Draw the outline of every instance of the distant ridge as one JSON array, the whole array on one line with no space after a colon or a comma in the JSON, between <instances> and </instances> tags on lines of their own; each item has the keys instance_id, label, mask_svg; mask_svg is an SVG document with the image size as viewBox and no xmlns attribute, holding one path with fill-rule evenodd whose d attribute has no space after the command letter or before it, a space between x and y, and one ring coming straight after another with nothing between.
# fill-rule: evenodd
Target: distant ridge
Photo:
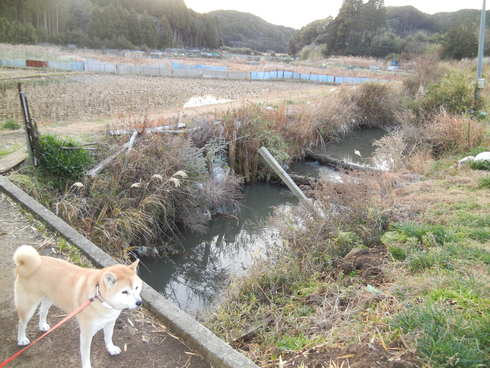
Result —
<instances>
[{"instance_id":1,"label":"distant ridge","mask_svg":"<svg viewBox=\"0 0 490 368\"><path fill-rule=\"evenodd\" d=\"M215 18L217 22L219 35L224 45L231 47L248 48L263 52L268 51L272 51L280 53L287 53L289 42L296 30L284 26L274 25L253 14L230 10L220 10L207 13L208 16Z\"/></svg>"}]
</instances>

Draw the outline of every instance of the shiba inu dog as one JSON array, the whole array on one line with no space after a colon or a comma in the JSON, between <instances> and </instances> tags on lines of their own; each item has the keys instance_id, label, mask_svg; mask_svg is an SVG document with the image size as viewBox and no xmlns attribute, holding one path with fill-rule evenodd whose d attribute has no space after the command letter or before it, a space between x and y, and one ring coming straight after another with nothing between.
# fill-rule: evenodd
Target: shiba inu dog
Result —
<instances>
[{"instance_id":1,"label":"shiba inu dog","mask_svg":"<svg viewBox=\"0 0 490 368\"><path fill-rule=\"evenodd\" d=\"M142 281L137 275L138 260L129 266L117 265L101 269L90 269L82 268L59 259L39 255L33 247L24 245L18 248L13 256L16 267L15 294L15 304L19 320L18 325L18 345L23 346L31 343L26 335L26 326L39 305L39 329L44 332L50 329L47 320L48 310L53 304L67 313L72 312L92 297L96 299L77 316L80 329L80 347L82 368L91 368L90 353L92 338L99 330L103 329L106 349L112 355L118 355L122 350L113 344L112 338L115 322L124 308L134 309L142 305L140 294L142 289Z\"/></svg>"}]
</instances>

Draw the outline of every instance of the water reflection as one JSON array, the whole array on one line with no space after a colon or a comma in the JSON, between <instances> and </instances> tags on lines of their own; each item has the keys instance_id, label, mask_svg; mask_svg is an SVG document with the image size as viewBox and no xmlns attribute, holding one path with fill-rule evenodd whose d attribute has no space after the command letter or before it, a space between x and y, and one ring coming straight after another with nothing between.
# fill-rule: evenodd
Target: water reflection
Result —
<instances>
[{"instance_id":1,"label":"water reflection","mask_svg":"<svg viewBox=\"0 0 490 368\"><path fill-rule=\"evenodd\" d=\"M274 248L280 245L280 241L277 231L267 224L267 219L272 213L274 207L287 205L295 202L294 197L286 190L280 187L262 184L248 186L245 190L241 212L239 218L219 218L214 221L206 234L187 234L181 241L184 252L180 255L171 259L144 259L144 265L141 269L143 279L156 289L174 302L182 309L197 316L206 314L219 300L220 295L231 276L239 276L245 273L257 257L264 257Z\"/></svg>"},{"instance_id":2,"label":"water reflection","mask_svg":"<svg viewBox=\"0 0 490 368\"><path fill-rule=\"evenodd\" d=\"M368 128L366 129L361 129L355 130L338 142L328 143L322 148L321 152L333 157L355 163L369 165L373 165L372 157L375 150L373 143L387 134L386 130L378 128Z\"/></svg>"},{"instance_id":3,"label":"water reflection","mask_svg":"<svg viewBox=\"0 0 490 368\"><path fill-rule=\"evenodd\" d=\"M146 259L141 269L144 280L175 303L182 309L196 316L204 316L219 302L221 294L231 277L243 275L257 257L264 257L274 248L281 245L278 232L267 224L267 219L272 213L274 207L289 205L296 202L292 194L282 187L263 184L246 186L240 216L236 218L218 218L214 220L206 234L186 234L180 242L184 251L181 255L167 259ZM387 133L381 129L364 129L352 133L341 142L328 144L323 152L344 160L370 165L374 147L372 143ZM334 180L341 180L338 172L313 162L295 163L290 169L297 174L312 176L325 175Z\"/></svg>"}]
</instances>

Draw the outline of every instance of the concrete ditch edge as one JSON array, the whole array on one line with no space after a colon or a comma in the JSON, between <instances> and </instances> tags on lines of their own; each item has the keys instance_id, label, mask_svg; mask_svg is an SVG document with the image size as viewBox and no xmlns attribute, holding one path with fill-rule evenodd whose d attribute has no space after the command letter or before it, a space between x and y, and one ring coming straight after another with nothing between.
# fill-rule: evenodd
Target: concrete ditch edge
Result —
<instances>
[{"instance_id":1,"label":"concrete ditch edge","mask_svg":"<svg viewBox=\"0 0 490 368\"><path fill-rule=\"evenodd\" d=\"M187 343L201 353L211 364L215 368L260 368L242 354L235 350L189 315L170 302L146 283L142 295L145 302L145 306L157 315ZM7 177L0 176L0 190L12 198L54 230L59 233L71 243L76 246L92 261L99 267L106 267L116 263L113 258L103 251L73 228L15 185Z\"/></svg>"}]
</instances>

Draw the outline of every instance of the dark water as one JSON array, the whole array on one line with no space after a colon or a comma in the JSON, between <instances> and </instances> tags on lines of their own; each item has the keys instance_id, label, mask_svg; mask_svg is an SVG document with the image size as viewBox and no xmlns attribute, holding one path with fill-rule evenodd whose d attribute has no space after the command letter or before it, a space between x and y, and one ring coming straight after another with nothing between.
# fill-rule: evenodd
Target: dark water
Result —
<instances>
[{"instance_id":1,"label":"dark water","mask_svg":"<svg viewBox=\"0 0 490 368\"><path fill-rule=\"evenodd\" d=\"M353 131L339 142L329 143L320 151L336 158L359 164L372 165L372 158L375 148L372 143L381 138L387 134L385 130L377 128L372 128L368 129L365 129ZM358 151L361 156L357 155L354 151Z\"/></svg>"},{"instance_id":2,"label":"dark water","mask_svg":"<svg viewBox=\"0 0 490 368\"><path fill-rule=\"evenodd\" d=\"M351 133L339 142L328 143L325 147L319 148L315 150L320 153L324 153L335 158L358 164L370 166L376 166L372 160L375 149L372 143L386 135L386 130L375 128L370 129L356 130ZM294 163L290 166L290 171L299 175L317 177L326 177L330 180L340 182L342 177L337 171L330 167L324 166L315 161L303 161ZM356 151L362 156L355 154Z\"/></svg>"},{"instance_id":3,"label":"dark water","mask_svg":"<svg viewBox=\"0 0 490 368\"><path fill-rule=\"evenodd\" d=\"M145 259L141 271L143 279L153 287L174 302L182 309L194 315L204 315L213 307L232 276L244 275L257 257L266 257L271 250L280 245L278 234L274 228L267 224L267 220L275 207L297 203L293 195L287 190L282 187L264 184L257 184L245 187L239 218L233 219L220 217L214 220L206 234L190 234L180 241L185 251L182 255L168 259Z\"/></svg>"},{"instance_id":4,"label":"dark water","mask_svg":"<svg viewBox=\"0 0 490 368\"><path fill-rule=\"evenodd\" d=\"M219 302L222 294L229 282L230 278L244 275L255 259L268 256L269 252L281 245L277 230L268 224L267 220L277 206L289 206L297 202L293 195L282 187L266 184L248 185L244 191L244 198L241 204L241 212L238 218L227 218L221 217L213 220L207 234L188 234L180 241L184 251L180 256L160 259L146 259L141 269L143 279L153 287L190 314L203 317ZM372 142L387 133L380 129L368 129L352 133L341 142L328 145L323 152L336 157L363 164L371 164L371 157L374 151ZM313 162L303 162L292 165L291 171L301 175L317 176L325 175L334 180L340 179L339 175L333 170ZM362 157L355 155L354 150L360 151Z\"/></svg>"}]
</instances>

